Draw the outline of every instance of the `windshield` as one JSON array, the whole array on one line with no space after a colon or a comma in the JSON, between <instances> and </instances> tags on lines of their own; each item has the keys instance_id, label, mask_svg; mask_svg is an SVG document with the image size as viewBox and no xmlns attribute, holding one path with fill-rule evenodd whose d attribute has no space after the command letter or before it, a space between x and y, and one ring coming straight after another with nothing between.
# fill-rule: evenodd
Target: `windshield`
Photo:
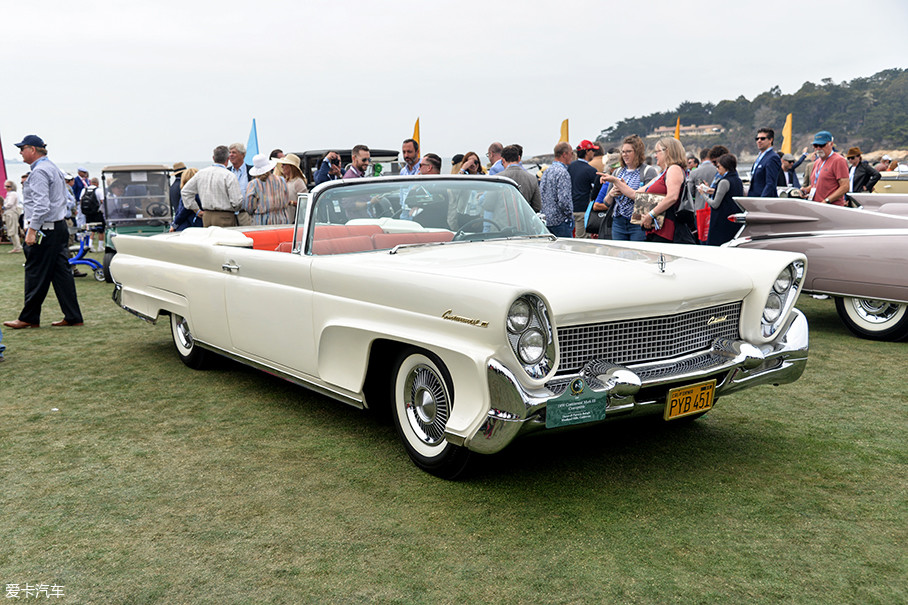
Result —
<instances>
[{"instance_id":1,"label":"windshield","mask_svg":"<svg viewBox=\"0 0 908 605\"><path fill-rule=\"evenodd\" d=\"M464 178L455 176L439 178L417 177L384 181L372 180L354 184L347 181L342 185L325 190L318 195L311 220L315 225L309 250L316 255L391 249L398 245L543 235L550 233L514 185L508 183L482 178Z\"/></svg>"},{"instance_id":2,"label":"windshield","mask_svg":"<svg viewBox=\"0 0 908 605\"><path fill-rule=\"evenodd\" d=\"M169 220L171 213L169 201L169 181L167 173L138 170L134 171L112 172L103 174L105 192L104 207L105 218L109 221L121 221L140 222Z\"/></svg>"}]
</instances>

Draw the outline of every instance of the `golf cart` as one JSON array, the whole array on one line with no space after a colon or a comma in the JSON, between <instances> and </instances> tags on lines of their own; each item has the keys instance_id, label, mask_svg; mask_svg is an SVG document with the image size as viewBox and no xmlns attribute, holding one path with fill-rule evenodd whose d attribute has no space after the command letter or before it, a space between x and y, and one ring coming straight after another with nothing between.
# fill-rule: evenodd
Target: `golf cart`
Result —
<instances>
[{"instance_id":1,"label":"golf cart","mask_svg":"<svg viewBox=\"0 0 908 605\"><path fill-rule=\"evenodd\" d=\"M115 237L119 234L147 236L167 232L172 222L172 212L169 200L170 177L171 167L162 165L120 165L105 167L102 171L102 179L104 194L102 205L106 223L105 236L105 251L103 266L106 281L112 282L109 269L111 259L116 252Z\"/></svg>"}]
</instances>

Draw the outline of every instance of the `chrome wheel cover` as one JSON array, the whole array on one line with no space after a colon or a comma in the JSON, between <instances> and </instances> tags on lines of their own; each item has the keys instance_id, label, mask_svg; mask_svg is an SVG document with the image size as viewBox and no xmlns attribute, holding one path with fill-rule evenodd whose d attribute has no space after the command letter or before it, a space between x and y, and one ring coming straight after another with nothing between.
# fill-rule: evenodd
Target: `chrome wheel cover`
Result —
<instances>
[{"instance_id":1,"label":"chrome wheel cover","mask_svg":"<svg viewBox=\"0 0 908 605\"><path fill-rule=\"evenodd\" d=\"M175 334L179 341L180 346L186 350L191 350L193 346L193 339L187 322L184 317L179 317L176 321L176 327Z\"/></svg>"},{"instance_id":2,"label":"chrome wheel cover","mask_svg":"<svg viewBox=\"0 0 908 605\"><path fill-rule=\"evenodd\" d=\"M425 444L432 446L442 443L444 439L444 431L450 411L450 404L442 379L433 369L426 365L420 364L412 368L406 377L403 394L407 420L415 436Z\"/></svg>"},{"instance_id":3,"label":"chrome wheel cover","mask_svg":"<svg viewBox=\"0 0 908 605\"><path fill-rule=\"evenodd\" d=\"M885 301L870 299L851 299L851 303L857 315L863 320L872 324L883 324L889 322L898 315L901 305Z\"/></svg>"}]
</instances>

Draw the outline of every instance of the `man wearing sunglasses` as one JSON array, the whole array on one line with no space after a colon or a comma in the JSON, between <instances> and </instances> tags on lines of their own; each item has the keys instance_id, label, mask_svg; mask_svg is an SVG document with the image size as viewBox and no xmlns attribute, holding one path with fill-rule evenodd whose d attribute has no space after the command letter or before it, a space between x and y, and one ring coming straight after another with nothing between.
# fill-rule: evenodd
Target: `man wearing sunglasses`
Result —
<instances>
[{"instance_id":1,"label":"man wearing sunglasses","mask_svg":"<svg viewBox=\"0 0 908 605\"><path fill-rule=\"evenodd\" d=\"M827 131L820 131L815 136L813 147L817 157L813 165L808 185L800 189L810 200L841 206L845 205L844 194L849 190L849 167L844 157L834 151L832 134Z\"/></svg>"},{"instance_id":2,"label":"man wearing sunglasses","mask_svg":"<svg viewBox=\"0 0 908 605\"><path fill-rule=\"evenodd\" d=\"M750 186L747 197L777 197L777 184L779 173L781 169L781 159L773 148L774 132L772 128L761 128L757 133L755 139L759 154L752 167Z\"/></svg>"}]
</instances>

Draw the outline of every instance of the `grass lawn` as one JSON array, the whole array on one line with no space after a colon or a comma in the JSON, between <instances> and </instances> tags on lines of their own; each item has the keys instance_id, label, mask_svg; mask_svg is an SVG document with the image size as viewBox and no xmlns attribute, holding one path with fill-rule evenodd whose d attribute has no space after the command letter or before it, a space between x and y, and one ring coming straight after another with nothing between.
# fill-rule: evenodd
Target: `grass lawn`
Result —
<instances>
[{"instance_id":1,"label":"grass lawn","mask_svg":"<svg viewBox=\"0 0 908 605\"><path fill-rule=\"evenodd\" d=\"M832 301L800 300L811 324L811 358L803 378L793 385L759 388L722 399L708 416L687 425L622 423L557 434L530 436L492 457L480 457L465 481L445 483L412 466L389 423L232 362L205 373L184 368L173 351L168 323L147 324L116 307L110 298L112 287L86 278L76 283L86 323L83 328L50 328L62 316L51 293L39 330L4 331L7 361L0 365L0 507L0 588L25 583L63 586L62 603L618 603L908 603L908 395L906 345L858 340L839 323ZM0 320L17 318L22 299L22 256L0 253Z\"/></svg>"}]
</instances>

